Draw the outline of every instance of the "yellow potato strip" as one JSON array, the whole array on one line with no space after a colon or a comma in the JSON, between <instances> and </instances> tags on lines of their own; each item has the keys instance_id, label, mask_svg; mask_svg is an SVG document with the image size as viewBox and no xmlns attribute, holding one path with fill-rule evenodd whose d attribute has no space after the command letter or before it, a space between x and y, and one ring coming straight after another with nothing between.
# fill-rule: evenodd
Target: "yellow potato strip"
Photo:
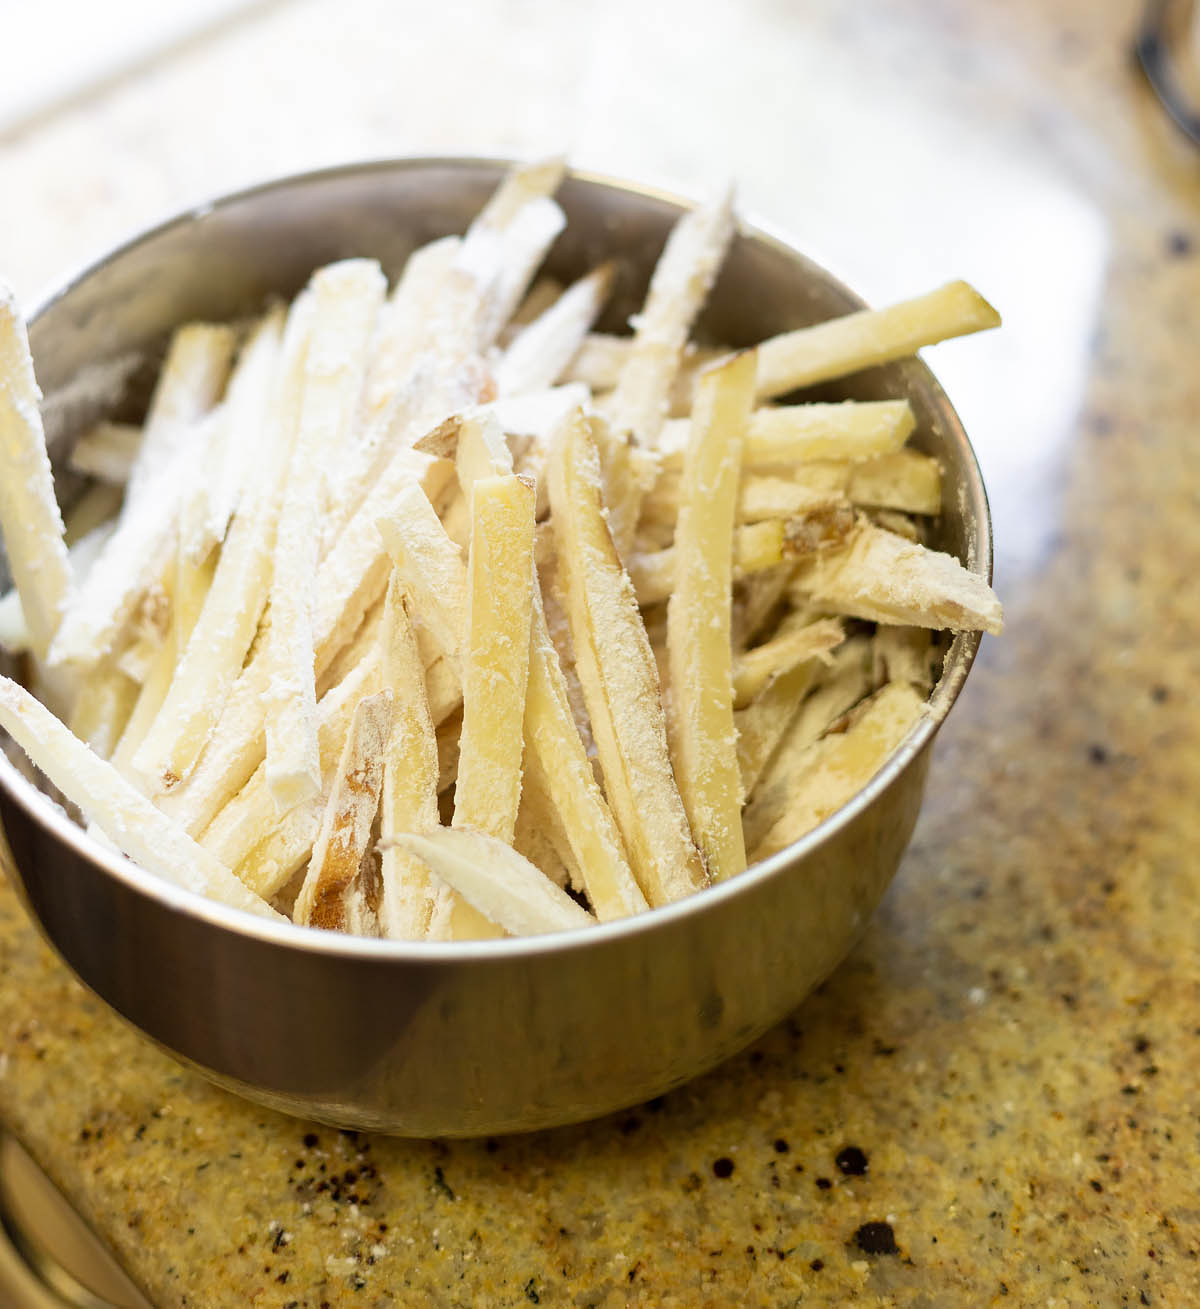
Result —
<instances>
[{"instance_id":1,"label":"yellow potato strip","mask_svg":"<svg viewBox=\"0 0 1200 1309\"><path fill-rule=\"evenodd\" d=\"M267 780L281 812L320 792L320 773L317 739L311 580L317 572L320 523L328 514L327 471L353 442L370 338L385 289L383 274L374 260L347 260L320 269L309 282L314 301L314 319L304 363L303 390L275 539L267 648L270 674L266 702Z\"/></svg>"},{"instance_id":2,"label":"yellow potato strip","mask_svg":"<svg viewBox=\"0 0 1200 1309\"><path fill-rule=\"evenodd\" d=\"M760 776L774 752L785 735L805 696L811 688L821 666L817 660L809 658L774 677L745 707L736 711L734 716L737 735L737 756L743 796L748 798L752 796Z\"/></svg>"},{"instance_id":3,"label":"yellow potato strip","mask_svg":"<svg viewBox=\"0 0 1200 1309\"><path fill-rule=\"evenodd\" d=\"M515 475L478 479L473 486L472 536L468 567L466 629L463 657L463 723L453 825L474 828L511 844L520 796L523 729L529 665L533 580L534 489Z\"/></svg>"},{"instance_id":4,"label":"yellow potato strip","mask_svg":"<svg viewBox=\"0 0 1200 1309\"><path fill-rule=\"evenodd\" d=\"M160 710L130 762L153 792L171 789L191 773L218 721L253 640L269 591L283 475L294 444L313 309L312 299L303 295L293 303L280 352L265 456L266 466L257 489L233 520L203 607Z\"/></svg>"},{"instance_id":5,"label":"yellow potato strip","mask_svg":"<svg viewBox=\"0 0 1200 1309\"><path fill-rule=\"evenodd\" d=\"M349 732L314 847L310 864L292 913L295 922L327 930L349 931L359 935L377 935L375 914L360 875L382 791L383 760L392 721L393 695L386 689L360 700L354 711Z\"/></svg>"},{"instance_id":6,"label":"yellow potato strip","mask_svg":"<svg viewBox=\"0 0 1200 1309\"><path fill-rule=\"evenodd\" d=\"M793 843L846 803L872 778L926 709L925 699L908 683L889 683L872 699L865 711L842 733L825 737L812 746L807 767L798 773L785 811L755 846L752 856L760 861Z\"/></svg>"},{"instance_id":7,"label":"yellow potato strip","mask_svg":"<svg viewBox=\"0 0 1200 1309\"><path fill-rule=\"evenodd\" d=\"M580 678L604 776L607 795L641 889L651 906L666 903L700 889L708 880L671 769L657 670L630 579L623 569L605 521L598 452L582 412L573 415L556 441L549 469L550 494L571 637Z\"/></svg>"},{"instance_id":8,"label":"yellow potato strip","mask_svg":"<svg viewBox=\"0 0 1200 1309\"><path fill-rule=\"evenodd\" d=\"M119 775L115 768L94 754L42 704L12 680L0 677L0 722L52 784L83 811L125 855L153 874L192 892L273 920L279 917L261 898L253 894L222 864L191 839Z\"/></svg>"},{"instance_id":9,"label":"yellow potato strip","mask_svg":"<svg viewBox=\"0 0 1200 1309\"><path fill-rule=\"evenodd\" d=\"M667 651L670 676L667 721L674 772L695 839L714 882L743 872L746 863L740 816L741 788L737 765L731 635L734 518L743 438L752 407L755 363L753 352L746 352L703 376L699 383L691 437L685 456L675 551L676 582L667 608Z\"/></svg>"},{"instance_id":10,"label":"yellow potato strip","mask_svg":"<svg viewBox=\"0 0 1200 1309\"><path fill-rule=\"evenodd\" d=\"M958 631L978 629L998 635L1003 626L1000 602L983 576L965 569L953 556L932 550L880 528L863 523L846 545L819 555L798 566L793 586L813 601L833 611L878 622Z\"/></svg>"},{"instance_id":11,"label":"yellow potato strip","mask_svg":"<svg viewBox=\"0 0 1200 1309\"><path fill-rule=\"evenodd\" d=\"M780 519L745 525L736 529L733 538L733 569L735 578L772 567L784 560L786 539L785 525ZM629 574L633 582L639 604L645 607L667 599L676 585L677 555L673 546L661 550L634 555L629 561Z\"/></svg>"},{"instance_id":12,"label":"yellow potato strip","mask_svg":"<svg viewBox=\"0 0 1200 1309\"><path fill-rule=\"evenodd\" d=\"M236 332L224 324L191 323L178 328L172 338L150 402L141 441L128 479L125 502L132 507L175 460L178 452L189 443L197 423L219 400L226 383L236 342Z\"/></svg>"},{"instance_id":13,"label":"yellow potato strip","mask_svg":"<svg viewBox=\"0 0 1200 1309\"><path fill-rule=\"evenodd\" d=\"M647 901L632 873L617 826L599 788L576 724L565 678L546 623L540 589L534 589L529 676L524 726L526 787L531 785L552 804L594 911L602 922L646 910Z\"/></svg>"},{"instance_id":14,"label":"yellow potato strip","mask_svg":"<svg viewBox=\"0 0 1200 1309\"><path fill-rule=\"evenodd\" d=\"M435 871L437 875L486 920L515 935L530 935L592 926L597 920L520 854L503 842L480 832L440 828L422 835L406 834L395 837L396 842Z\"/></svg>"},{"instance_id":15,"label":"yellow potato strip","mask_svg":"<svg viewBox=\"0 0 1200 1309\"><path fill-rule=\"evenodd\" d=\"M513 339L495 369L496 386L500 397L517 395L550 387L573 357L609 297L615 266L604 264L576 282Z\"/></svg>"},{"instance_id":16,"label":"yellow potato strip","mask_svg":"<svg viewBox=\"0 0 1200 1309\"><path fill-rule=\"evenodd\" d=\"M757 395L762 399L773 398L791 391L915 354L920 348L951 338L997 327L1001 321L995 310L968 284L958 280L929 293L879 310L863 310L774 337L758 345Z\"/></svg>"},{"instance_id":17,"label":"yellow potato strip","mask_svg":"<svg viewBox=\"0 0 1200 1309\"><path fill-rule=\"evenodd\" d=\"M799 663L836 647L843 639L843 628L837 620L827 619L782 631L764 644L740 653L734 663L734 702L737 708L743 708L770 680Z\"/></svg>"},{"instance_id":18,"label":"yellow potato strip","mask_svg":"<svg viewBox=\"0 0 1200 1309\"><path fill-rule=\"evenodd\" d=\"M381 689L378 652L373 650L343 680L323 697L318 706L318 737L322 775L321 793L279 815L267 784L265 766L261 763L240 791L220 811L199 838L202 844L237 873L240 879L267 900L277 894L309 858L332 786L357 702Z\"/></svg>"},{"instance_id":19,"label":"yellow potato strip","mask_svg":"<svg viewBox=\"0 0 1200 1309\"><path fill-rule=\"evenodd\" d=\"M356 632L364 616L383 594L391 568L375 522L413 482L413 452L399 451L354 518L347 525L320 566L315 582L316 604L314 631L315 672L318 679ZM217 725L192 774L180 786L160 797L159 804L193 835L203 829L225 802L241 788L263 758L263 698L266 690L267 662L257 650L233 685ZM444 486L450 467L443 461L424 461L425 471L416 493L427 497Z\"/></svg>"},{"instance_id":20,"label":"yellow potato strip","mask_svg":"<svg viewBox=\"0 0 1200 1309\"><path fill-rule=\"evenodd\" d=\"M706 298L733 234L732 188L728 188L711 203L693 209L675 224L654 270L643 309L636 319L633 341L619 375L609 414L616 431L631 433L638 442L651 446L655 445L667 413L671 390L691 327Z\"/></svg>"},{"instance_id":21,"label":"yellow potato strip","mask_svg":"<svg viewBox=\"0 0 1200 1309\"><path fill-rule=\"evenodd\" d=\"M419 939L428 931L435 889L426 866L394 839L404 832L424 832L440 825L437 799L440 771L438 746L426 696L425 675L399 575L393 572L388 591L382 630L382 664L384 683L394 694L394 715L385 760L380 824L383 891L378 915L383 936L395 939Z\"/></svg>"},{"instance_id":22,"label":"yellow potato strip","mask_svg":"<svg viewBox=\"0 0 1200 1309\"><path fill-rule=\"evenodd\" d=\"M68 459L70 468L81 475L91 477L108 484L123 487L128 480L142 437L142 428L132 424L103 421L97 423L77 440Z\"/></svg>"},{"instance_id":23,"label":"yellow potato strip","mask_svg":"<svg viewBox=\"0 0 1200 1309\"><path fill-rule=\"evenodd\" d=\"M39 407L41 395L35 379L25 326L10 288L0 282L0 521L10 568L21 603L32 647L39 659L44 658L59 626L72 589L72 576Z\"/></svg>"}]
</instances>

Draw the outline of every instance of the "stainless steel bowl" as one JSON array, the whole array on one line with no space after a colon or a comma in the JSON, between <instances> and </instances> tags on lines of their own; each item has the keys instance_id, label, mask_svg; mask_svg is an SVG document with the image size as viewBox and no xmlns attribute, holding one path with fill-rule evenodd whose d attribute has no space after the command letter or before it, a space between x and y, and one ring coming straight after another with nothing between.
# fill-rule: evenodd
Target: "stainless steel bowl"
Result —
<instances>
[{"instance_id":1,"label":"stainless steel bowl","mask_svg":"<svg viewBox=\"0 0 1200 1309\"><path fill-rule=\"evenodd\" d=\"M952 641L930 710L864 791L809 836L732 882L644 916L578 933L474 943L392 943L263 923L169 886L106 852L0 755L0 811L11 847L10 870L51 944L88 986L154 1041L217 1083L277 1109L345 1126L418 1136L483 1134L532 1129L586 1119L657 1095L716 1065L777 1022L835 967L858 938L896 869L918 815L932 739L964 684L979 638L962 634ZM464 227L502 175L503 162L479 159L411 159L349 166L274 182L218 201L138 237L70 281L40 306L30 324L33 353L53 423L52 452L60 464L74 434L99 412L137 413L169 329L187 318L231 318L259 308L269 295L294 293L317 264L351 254L376 256L392 274L415 245ZM855 308L862 303L828 274L764 231L746 229L736 240L701 325L710 338L736 345ZM659 192L576 171L559 193L570 224L551 258L551 271L568 278L609 254L621 260L620 290L607 327L616 328L640 301L653 261L683 204ZM990 575L990 523L984 490L970 445L942 390L922 363L908 362L860 374L838 393L867 398L907 395L919 416L918 445L941 459L946 475L938 544ZM140 363L116 404L98 388L71 386L85 367L130 356Z\"/></svg>"}]
</instances>

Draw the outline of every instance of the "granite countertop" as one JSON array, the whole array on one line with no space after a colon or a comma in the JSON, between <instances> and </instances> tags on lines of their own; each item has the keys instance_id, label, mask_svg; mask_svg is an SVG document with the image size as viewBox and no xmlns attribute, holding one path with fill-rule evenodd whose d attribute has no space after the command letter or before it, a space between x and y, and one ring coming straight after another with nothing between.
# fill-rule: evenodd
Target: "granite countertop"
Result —
<instances>
[{"instance_id":1,"label":"granite countertop","mask_svg":"<svg viewBox=\"0 0 1200 1309\"><path fill-rule=\"evenodd\" d=\"M584 1127L471 1143L406 1142L344 1133L283 1118L214 1089L150 1046L81 989L43 945L7 885L0 885L0 1119L29 1147L157 1304L164 1306L878 1304L1180 1305L1200 1302L1200 928L1200 709L1200 633L1194 575L1199 539L1200 156L1174 136L1129 63L1130 6L1104 2L784 4L490 3L411 15L377 0L259 5L239 23L0 140L0 257L24 294L160 212L262 175L341 157L453 148L528 151L566 143L581 162L702 187L735 170L746 201L877 302L967 275L1006 313L1006 331L929 352L975 439L993 500L1007 634L988 642L935 753L925 811L896 881L861 943L822 989L748 1052L666 1098Z\"/></svg>"}]
</instances>

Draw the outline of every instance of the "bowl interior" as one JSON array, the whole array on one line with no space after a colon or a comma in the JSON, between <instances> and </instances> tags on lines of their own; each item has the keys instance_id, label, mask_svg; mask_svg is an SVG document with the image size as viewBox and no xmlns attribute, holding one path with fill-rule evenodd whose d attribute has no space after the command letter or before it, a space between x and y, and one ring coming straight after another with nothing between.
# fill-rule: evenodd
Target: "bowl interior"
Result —
<instances>
[{"instance_id":1,"label":"bowl interior","mask_svg":"<svg viewBox=\"0 0 1200 1309\"><path fill-rule=\"evenodd\" d=\"M69 504L82 485L64 466L74 439L98 418L141 419L170 331L184 320L232 320L258 312L272 299L298 292L317 265L353 255L377 257L391 279L415 247L444 234L462 232L501 178L508 163L489 159L417 159L353 165L265 184L193 210L134 239L65 283L32 314L30 335L61 502ZM584 173L571 173L556 196L569 220L546 265L561 281L574 278L607 257L618 260L617 288L600 328L620 333L643 299L652 268L683 202L660 192ZM825 271L762 229L744 227L735 240L697 329L701 338L736 346L861 307L861 301ZM924 365L915 360L864 371L820 392L821 398L909 398L918 419L913 445L940 459L944 472L944 511L932 526L931 543L990 575L990 527L984 490L970 445L941 389ZM914 730L927 740L948 710L973 660L979 637L962 633L950 640L928 722ZM12 761L0 755L0 781L42 820L59 821L51 804L18 783ZM161 894L161 883L146 877L148 893Z\"/></svg>"}]
</instances>

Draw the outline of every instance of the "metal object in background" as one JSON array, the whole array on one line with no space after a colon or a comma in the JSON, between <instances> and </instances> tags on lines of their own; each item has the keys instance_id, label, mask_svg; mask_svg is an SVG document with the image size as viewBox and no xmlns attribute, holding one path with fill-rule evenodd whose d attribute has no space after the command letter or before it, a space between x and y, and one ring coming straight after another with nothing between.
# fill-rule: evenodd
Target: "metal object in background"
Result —
<instances>
[{"instance_id":1,"label":"metal object in background","mask_svg":"<svg viewBox=\"0 0 1200 1309\"><path fill-rule=\"evenodd\" d=\"M50 941L87 985L154 1040L217 1082L274 1108L340 1125L417 1136L477 1135L533 1129L587 1119L653 1097L715 1066L779 1021L835 967L862 933L906 849L920 807L931 743L964 683L979 637L960 633L951 643L927 713L864 791L816 831L743 875L672 906L584 931L533 938L451 943L370 940L257 920L169 885L103 849L0 755L0 805L18 885ZM190 318L226 319L259 309L270 295L292 295L319 264L352 254L376 256L393 275L412 248L441 234L462 231L504 174L498 160L430 159L356 165L290 178L229 197L135 239L62 288L31 319L32 350L49 404L85 367L132 353L145 359L144 385L170 328ZM568 281L610 254L621 260L618 293L602 328L619 329L642 300L651 269L682 204L662 193L574 172L557 194L570 222L548 261L551 274ZM744 228L735 240L700 327L707 336L736 345L857 308L862 301L793 249L760 231ZM923 363L910 361L859 374L839 393L868 398L908 396L919 420L916 444L939 458L945 471L943 509L933 542L990 575L990 525L984 489L971 447L946 397ZM51 442L60 464L73 433L99 414L84 396Z\"/></svg>"},{"instance_id":2,"label":"metal object in background","mask_svg":"<svg viewBox=\"0 0 1200 1309\"><path fill-rule=\"evenodd\" d=\"M1194 0L1149 0L1134 42L1134 53L1149 82L1171 119L1195 144L1200 145L1200 10Z\"/></svg>"},{"instance_id":3,"label":"metal object in background","mask_svg":"<svg viewBox=\"0 0 1200 1309\"><path fill-rule=\"evenodd\" d=\"M0 1303L7 1309L150 1309L147 1303L92 1232L14 1138L0 1134Z\"/></svg>"}]
</instances>

